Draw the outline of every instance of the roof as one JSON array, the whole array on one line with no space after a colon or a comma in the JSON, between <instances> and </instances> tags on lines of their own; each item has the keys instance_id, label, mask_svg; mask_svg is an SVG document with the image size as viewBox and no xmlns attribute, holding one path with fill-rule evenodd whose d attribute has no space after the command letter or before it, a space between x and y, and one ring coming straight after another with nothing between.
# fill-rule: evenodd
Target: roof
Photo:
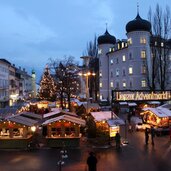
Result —
<instances>
[{"instance_id":1,"label":"roof","mask_svg":"<svg viewBox=\"0 0 171 171\"><path fill-rule=\"evenodd\" d=\"M151 30L151 23L149 21L145 20L140 17L139 13L138 13L135 19L127 23L126 28L127 34L128 32L137 31L146 31L150 32Z\"/></svg>"},{"instance_id":2,"label":"roof","mask_svg":"<svg viewBox=\"0 0 171 171\"><path fill-rule=\"evenodd\" d=\"M128 103L128 106L137 106L137 104L135 103Z\"/></svg>"},{"instance_id":3,"label":"roof","mask_svg":"<svg viewBox=\"0 0 171 171\"><path fill-rule=\"evenodd\" d=\"M10 117L6 120L11 121L16 122L16 123L28 126L33 126L38 123L38 121L33 119L28 118L21 115L15 115Z\"/></svg>"},{"instance_id":4,"label":"roof","mask_svg":"<svg viewBox=\"0 0 171 171\"><path fill-rule=\"evenodd\" d=\"M59 116L49 119L42 123L42 125L47 125L47 124L61 120L64 120L69 121L74 123L79 124L83 126L85 126L85 122L86 124L85 120L72 116L66 115L62 115L60 116Z\"/></svg>"},{"instance_id":5,"label":"roof","mask_svg":"<svg viewBox=\"0 0 171 171\"><path fill-rule=\"evenodd\" d=\"M145 108L142 110L147 111L151 111L152 112L159 117L162 117L160 118L165 117L171 117L171 110L170 110L166 108L160 107L156 107L158 108Z\"/></svg>"},{"instance_id":6,"label":"roof","mask_svg":"<svg viewBox=\"0 0 171 171\"><path fill-rule=\"evenodd\" d=\"M98 112L91 112L90 114L94 117L95 121L100 121L107 120L111 119L112 112L110 111L102 111ZM113 114L114 119L117 118L119 117L115 114Z\"/></svg>"},{"instance_id":7,"label":"roof","mask_svg":"<svg viewBox=\"0 0 171 171\"><path fill-rule=\"evenodd\" d=\"M111 119L107 120L107 122L110 127L114 126L125 125L125 123L122 119L118 118L114 119Z\"/></svg>"},{"instance_id":8,"label":"roof","mask_svg":"<svg viewBox=\"0 0 171 171\"><path fill-rule=\"evenodd\" d=\"M88 103L87 105L87 102L82 104L85 108L89 107L87 108L100 108L99 104L97 103Z\"/></svg>"}]
</instances>

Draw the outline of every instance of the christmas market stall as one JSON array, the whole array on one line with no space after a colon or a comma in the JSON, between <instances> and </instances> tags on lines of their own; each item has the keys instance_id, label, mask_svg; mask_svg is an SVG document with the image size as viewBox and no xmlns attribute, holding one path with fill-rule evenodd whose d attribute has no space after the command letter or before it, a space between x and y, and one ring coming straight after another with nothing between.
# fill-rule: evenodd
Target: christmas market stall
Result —
<instances>
[{"instance_id":1,"label":"christmas market stall","mask_svg":"<svg viewBox=\"0 0 171 171\"><path fill-rule=\"evenodd\" d=\"M141 115L144 123L147 123L153 126L161 128L164 127L169 127L171 124L171 110L168 109L163 107L158 107L154 108L144 108L142 113L141 111Z\"/></svg>"},{"instance_id":2,"label":"christmas market stall","mask_svg":"<svg viewBox=\"0 0 171 171\"><path fill-rule=\"evenodd\" d=\"M90 113L93 117L96 124L97 131L98 130L100 130L107 133L110 137L115 137L116 133L119 132L120 128L120 126L125 124L123 120L119 118L116 114L110 111L102 111L98 112L92 112Z\"/></svg>"},{"instance_id":3,"label":"christmas market stall","mask_svg":"<svg viewBox=\"0 0 171 171\"><path fill-rule=\"evenodd\" d=\"M50 112L44 115L44 120L45 120L42 124L44 132L45 132L46 129L46 133L44 133L45 138L46 136L47 146L49 147L53 147L72 146L79 146L81 134L80 133L80 128L81 126L85 126L85 120L79 118L76 114L69 112L64 111L59 109L53 109L52 112Z\"/></svg>"},{"instance_id":4,"label":"christmas market stall","mask_svg":"<svg viewBox=\"0 0 171 171\"><path fill-rule=\"evenodd\" d=\"M41 118L40 119L40 115L37 115L33 113L22 113L7 117L2 121L0 121L0 148L27 148L28 145L31 140L32 142L32 136L36 130L37 126L38 123Z\"/></svg>"}]
</instances>

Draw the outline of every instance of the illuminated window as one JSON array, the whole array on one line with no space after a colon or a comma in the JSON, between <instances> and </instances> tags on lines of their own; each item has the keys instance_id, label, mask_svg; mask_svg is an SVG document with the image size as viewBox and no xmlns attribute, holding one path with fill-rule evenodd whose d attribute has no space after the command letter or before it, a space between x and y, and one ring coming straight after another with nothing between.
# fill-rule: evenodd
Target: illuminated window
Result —
<instances>
[{"instance_id":1,"label":"illuminated window","mask_svg":"<svg viewBox=\"0 0 171 171\"><path fill-rule=\"evenodd\" d=\"M116 88L120 89L119 88L119 82L116 82Z\"/></svg>"},{"instance_id":2,"label":"illuminated window","mask_svg":"<svg viewBox=\"0 0 171 171\"><path fill-rule=\"evenodd\" d=\"M102 100L103 99L103 95L100 95L100 100Z\"/></svg>"},{"instance_id":3,"label":"illuminated window","mask_svg":"<svg viewBox=\"0 0 171 171\"><path fill-rule=\"evenodd\" d=\"M100 71L99 76L102 77L102 72L101 73Z\"/></svg>"},{"instance_id":4,"label":"illuminated window","mask_svg":"<svg viewBox=\"0 0 171 171\"><path fill-rule=\"evenodd\" d=\"M111 80L110 87L113 88L113 82Z\"/></svg>"},{"instance_id":5,"label":"illuminated window","mask_svg":"<svg viewBox=\"0 0 171 171\"><path fill-rule=\"evenodd\" d=\"M126 85L126 82L124 80L123 82L123 86L125 89Z\"/></svg>"},{"instance_id":6,"label":"illuminated window","mask_svg":"<svg viewBox=\"0 0 171 171\"><path fill-rule=\"evenodd\" d=\"M116 69L116 76L119 76L119 69Z\"/></svg>"},{"instance_id":7,"label":"illuminated window","mask_svg":"<svg viewBox=\"0 0 171 171\"><path fill-rule=\"evenodd\" d=\"M118 42L118 49L120 49L120 44Z\"/></svg>"},{"instance_id":8,"label":"illuminated window","mask_svg":"<svg viewBox=\"0 0 171 171\"><path fill-rule=\"evenodd\" d=\"M129 53L129 58L131 61L132 57L132 53Z\"/></svg>"},{"instance_id":9,"label":"illuminated window","mask_svg":"<svg viewBox=\"0 0 171 171\"><path fill-rule=\"evenodd\" d=\"M165 46L164 45L163 41L162 43L161 41L161 47Z\"/></svg>"},{"instance_id":10,"label":"illuminated window","mask_svg":"<svg viewBox=\"0 0 171 171\"><path fill-rule=\"evenodd\" d=\"M126 60L126 56L124 54L122 57L122 61L125 62Z\"/></svg>"},{"instance_id":11,"label":"illuminated window","mask_svg":"<svg viewBox=\"0 0 171 171\"><path fill-rule=\"evenodd\" d=\"M155 46L157 46L157 41L155 41Z\"/></svg>"},{"instance_id":12,"label":"illuminated window","mask_svg":"<svg viewBox=\"0 0 171 171\"><path fill-rule=\"evenodd\" d=\"M111 66L113 63L113 59L110 60Z\"/></svg>"},{"instance_id":13,"label":"illuminated window","mask_svg":"<svg viewBox=\"0 0 171 171\"><path fill-rule=\"evenodd\" d=\"M102 88L102 83L100 83L100 87Z\"/></svg>"},{"instance_id":14,"label":"illuminated window","mask_svg":"<svg viewBox=\"0 0 171 171\"><path fill-rule=\"evenodd\" d=\"M133 67L131 67L133 66L129 67L129 74L133 74Z\"/></svg>"},{"instance_id":15,"label":"illuminated window","mask_svg":"<svg viewBox=\"0 0 171 171\"><path fill-rule=\"evenodd\" d=\"M146 80L142 80L141 83L141 87L146 87Z\"/></svg>"},{"instance_id":16,"label":"illuminated window","mask_svg":"<svg viewBox=\"0 0 171 171\"><path fill-rule=\"evenodd\" d=\"M146 74L146 66L144 64L141 68L141 72L142 74Z\"/></svg>"},{"instance_id":17,"label":"illuminated window","mask_svg":"<svg viewBox=\"0 0 171 171\"><path fill-rule=\"evenodd\" d=\"M143 50L141 52L141 58L146 58L146 52L147 51Z\"/></svg>"},{"instance_id":18,"label":"illuminated window","mask_svg":"<svg viewBox=\"0 0 171 171\"><path fill-rule=\"evenodd\" d=\"M146 38L145 37L141 37L140 40L141 45L142 44L146 44Z\"/></svg>"},{"instance_id":19,"label":"illuminated window","mask_svg":"<svg viewBox=\"0 0 171 171\"><path fill-rule=\"evenodd\" d=\"M122 48L124 48L124 42L122 42Z\"/></svg>"},{"instance_id":20,"label":"illuminated window","mask_svg":"<svg viewBox=\"0 0 171 171\"><path fill-rule=\"evenodd\" d=\"M99 55L102 54L102 49L98 49L98 53Z\"/></svg>"},{"instance_id":21,"label":"illuminated window","mask_svg":"<svg viewBox=\"0 0 171 171\"><path fill-rule=\"evenodd\" d=\"M128 45L131 45L132 43L132 38L129 38L127 41Z\"/></svg>"}]
</instances>

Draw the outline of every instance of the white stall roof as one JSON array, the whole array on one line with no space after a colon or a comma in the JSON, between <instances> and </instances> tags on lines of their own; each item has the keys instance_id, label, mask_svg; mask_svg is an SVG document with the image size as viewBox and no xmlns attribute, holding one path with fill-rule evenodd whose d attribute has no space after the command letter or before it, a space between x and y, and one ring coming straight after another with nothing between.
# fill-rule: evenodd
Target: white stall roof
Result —
<instances>
[{"instance_id":1,"label":"white stall roof","mask_svg":"<svg viewBox=\"0 0 171 171\"><path fill-rule=\"evenodd\" d=\"M72 116L66 115L63 115L49 119L42 123L44 124L41 125L47 125L47 124L61 120L64 120L72 122L78 124L85 126L85 120Z\"/></svg>"},{"instance_id":2,"label":"white stall roof","mask_svg":"<svg viewBox=\"0 0 171 171\"><path fill-rule=\"evenodd\" d=\"M107 120L107 122L110 127L114 126L125 125L125 123L122 119L118 118L116 119L111 119Z\"/></svg>"},{"instance_id":3,"label":"white stall roof","mask_svg":"<svg viewBox=\"0 0 171 171\"><path fill-rule=\"evenodd\" d=\"M16 115L7 119L10 121L11 121L15 122L19 124L27 125L28 126L32 126L36 124L37 123L39 122L37 121L36 120L21 116L22 115Z\"/></svg>"},{"instance_id":4,"label":"white stall roof","mask_svg":"<svg viewBox=\"0 0 171 171\"><path fill-rule=\"evenodd\" d=\"M137 106L137 104L133 102L132 103L128 103L128 106Z\"/></svg>"},{"instance_id":5,"label":"white stall roof","mask_svg":"<svg viewBox=\"0 0 171 171\"><path fill-rule=\"evenodd\" d=\"M158 101L149 101L148 104L154 104L159 105L161 103Z\"/></svg>"},{"instance_id":6,"label":"white stall roof","mask_svg":"<svg viewBox=\"0 0 171 171\"><path fill-rule=\"evenodd\" d=\"M111 119L111 111L102 111L98 112L91 112L91 115L94 117L95 121L101 121ZM113 114L114 119L117 118L119 117L115 114Z\"/></svg>"},{"instance_id":7,"label":"white stall roof","mask_svg":"<svg viewBox=\"0 0 171 171\"><path fill-rule=\"evenodd\" d=\"M149 111L148 110L152 112L158 116L159 117L171 117L171 111L165 108L159 107L157 108L146 108L142 109L145 111Z\"/></svg>"},{"instance_id":8,"label":"white stall roof","mask_svg":"<svg viewBox=\"0 0 171 171\"><path fill-rule=\"evenodd\" d=\"M120 105L127 105L129 103L125 102L119 102Z\"/></svg>"}]
</instances>

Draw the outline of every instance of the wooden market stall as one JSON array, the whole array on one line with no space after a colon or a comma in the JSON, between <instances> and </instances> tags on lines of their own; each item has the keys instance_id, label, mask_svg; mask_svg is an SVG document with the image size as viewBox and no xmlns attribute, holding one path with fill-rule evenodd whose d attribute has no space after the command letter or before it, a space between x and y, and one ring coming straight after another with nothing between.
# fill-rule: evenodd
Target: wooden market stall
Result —
<instances>
[{"instance_id":1,"label":"wooden market stall","mask_svg":"<svg viewBox=\"0 0 171 171\"><path fill-rule=\"evenodd\" d=\"M143 121L144 122L157 127L169 127L171 124L171 110L170 110L166 108L161 107L157 107L155 108L144 108L142 113L141 111L141 114Z\"/></svg>"},{"instance_id":2,"label":"wooden market stall","mask_svg":"<svg viewBox=\"0 0 171 171\"><path fill-rule=\"evenodd\" d=\"M28 144L32 139L33 132L35 131L39 118L34 116L36 115L35 114L29 113L21 113L23 114L19 114L5 118L5 120L1 121L0 122L0 148L27 148Z\"/></svg>"},{"instance_id":3,"label":"wooden market stall","mask_svg":"<svg viewBox=\"0 0 171 171\"><path fill-rule=\"evenodd\" d=\"M107 133L110 137L114 137L115 136L117 131L119 132L120 126L120 125L124 125L125 124L123 120L118 117L117 115L110 111L101 111L99 112L92 112L90 113L93 117L96 124L96 128L102 131Z\"/></svg>"},{"instance_id":4,"label":"wooden market stall","mask_svg":"<svg viewBox=\"0 0 171 171\"><path fill-rule=\"evenodd\" d=\"M47 145L47 146L52 147L72 146L79 146L80 139L81 135L80 132L80 128L81 126L85 126L85 120L79 118L76 114L69 112L63 111L58 109L55 113L55 110L45 115L44 116L45 121L42 124L43 127L46 127L47 131L46 137Z\"/></svg>"}]
</instances>

